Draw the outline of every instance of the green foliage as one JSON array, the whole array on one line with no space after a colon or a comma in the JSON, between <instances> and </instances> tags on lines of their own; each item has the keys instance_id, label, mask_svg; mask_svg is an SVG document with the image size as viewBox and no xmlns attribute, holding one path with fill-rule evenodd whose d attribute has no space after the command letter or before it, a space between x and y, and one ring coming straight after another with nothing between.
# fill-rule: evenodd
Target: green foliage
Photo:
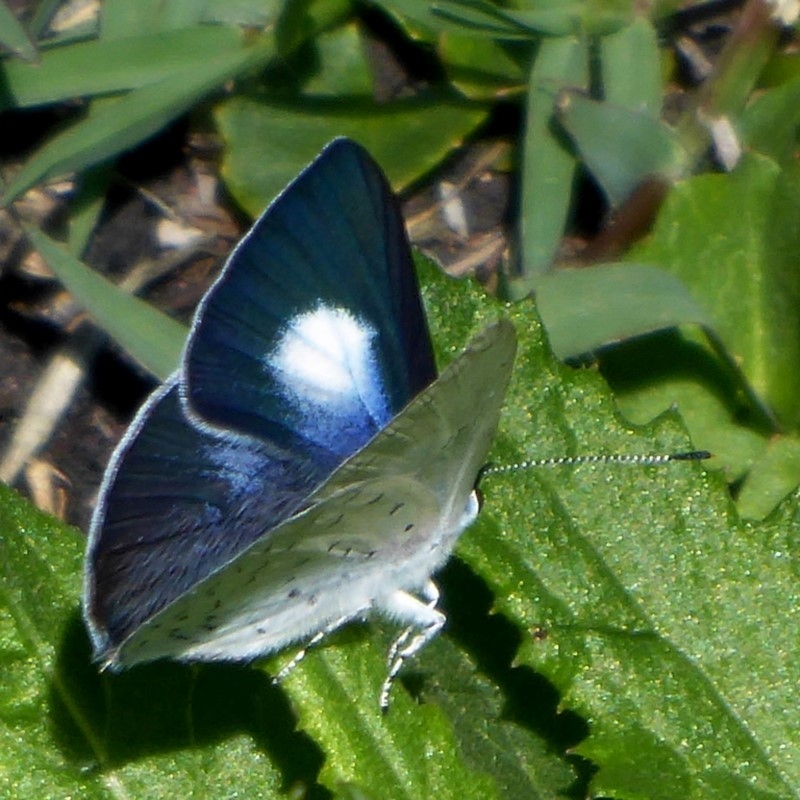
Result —
<instances>
[{"instance_id":1,"label":"green foliage","mask_svg":"<svg viewBox=\"0 0 800 800\"><path fill-rule=\"evenodd\" d=\"M9 796L271 796L304 786L349 797L558 797L586 786L562 755L573 746L597 768L590 794L628 798L776 798L798 796L796 624L797 488L800 478L797 296L799 59L776 53L779 29L765 17L732 37L716 71L667 126L660 115L671 65L662 48L676 1L644 5L633 0L533 0L500 4L481 0L382 0L375 5L410 42L438 61L441 77L414 97L377 104L358 10L343 0L208 0L106 0L96 21L44 40L41 34L59 3L43 1L25 26L0 1L0 41L10 54L1 60L0 105L7 121L32 108L69 103L69 123L33 151L2 193L7 204L33 186L71 173L78 177L65 250L38 231L30 239L91 315L149 370L163 377L175 365L184 330L93 275L79 260L102 209L116 160L188 113L214 122L225 143L222 171L232 197L253 216L335 135L350 134L370 149L399 189L429 172L505 103L519 105L525 122L518 136L519 241L502 287L515 300L535 293L552 347L565 360L593 353L629 422L620 420L599 377L565 370L547 356L530 302L510 311L523 345L494 458L504 462L549 455L684 450L690 445L671 408L678 405L694 446L708 448L738 491L740 521L719 479L697 464L656 468L583 467L487 479L487 505L442 578L450 607L448 633L410 666L387 719L376 710L390 625L344 631L311 655L278 691L259 669L157 665L114 678L95 674L78 617L80 541L6 492L1 497L0 733L5 757L0 792ZM650 237L612 261L567 270L558 262L582 177L588 174L617 214L644 181L654 180L667 194ZM426 282L440 352L460 347L497 309L467 289ZM589 730L568 726L560 709L571 709Z\"/></svg>"},{"instance_id":2,"label":"green foliage","mask_svg":"<svg viewBox=\"0 0 800 800\"><path fill-rule=\"evenodd\" d=\"M140 299L122 290L69 253L66 249L40 231L29 227L27 231L29 237L51 268L76 299L93 314L94 321L117 341L126 351L152 374L163 380L177 368L186 332L185 327Z\"/></svg>"},{"instance_id":3,"label":"green foliage","mask_svg":"<svg viewBox=\"0 0 800 800\"><path fill-rule=\"evenodd\" d=\"M749 515L766 516L777 500L800 482L796 459L781 458L780 480L775 472L776 459L768 454L776 448L785 454L792 449L798 422L800 387L797 382L800 342L797 331L798 285L796 255L800 246L800 225L795 211L800 200L800 175L793 169L784 170L765 156L750 155L729 175L697 176L679 183L668 197L651 237L629 254L632 260L660 264L687 287L712 318L710 328L719 341L692 339L707 365L692 378L685 367L662 377L655 387L648 372L627 373L620 395L623 409L633 419L645 420L678 399L696 444L713 450L732 476L747 474ZM762 503L753 505L753 491L762 496ZM780 430L790 434L785 441L775 434ZM619 353L610 359L620 368ZM766 484L759 472L768 470ZM693 225L683 225L689 215Z\"/></svg>"},{"instance_id":4,"label":"green foliage","mask_svg":"<svg viewBox=\"0 0 800 800\"><path fill-rule=\"evenodd\" d=\"M794 653L797 595L796 497L786 502L767 524L741 524L723 483L701 465L674 464L664 467L581 466L485 478L485 504L477 524L465 534L440 578L448 620L445 633L405 668L386 716L377 704L393 625L378 621L347 627L311 652L278 689L259 666L153 664L118 675L99 675L90 663L88 642L78 616L83 541L79 535L47 518L5 489L0 496L0 625L0 732L4 744L0 794L16 796L226 797L234 786L242 796L273 797L304 785L317 797L324 787L344 797L414 798L427 796L558 798L577 780L563 753L586 733L559 712L570 708L589 722L589 733L576 750L599 765L592 792L623 797L795 797L800 775L792 747L800 679ZM506 463L527 457L591 452L642 453L686 450L689 441L675 413L636 431L620 419L599 376L563 368L549 356L531 307L507 309L520 335L520 352L493 458ZM470 285L446 280L425 269L424 293L442 362L502 310ZM270 673L289 657L288 652L269 660Z\"/></svg>"}]
</instances>

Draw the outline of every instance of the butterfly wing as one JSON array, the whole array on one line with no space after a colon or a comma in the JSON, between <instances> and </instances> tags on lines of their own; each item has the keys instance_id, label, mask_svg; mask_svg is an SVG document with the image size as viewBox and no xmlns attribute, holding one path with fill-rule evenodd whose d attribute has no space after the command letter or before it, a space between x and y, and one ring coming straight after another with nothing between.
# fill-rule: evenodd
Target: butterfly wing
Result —
<instances>
[{"instance_id":1,"label":"butterfly wing","mask_svg":"<svg viewBox=\"0 0 800 800\"><path fill-rule=\"evenodd\" d=\"M435 365L411 255L397 202L372 158L350 139L335 139L262 216L232 254L229 263L200 306L189 342L186 360L186 398L189 408L209 423L255 435L302 451L309 442L330 452L338 464L371 437L436 376Z\"/></svg>"},{"instance_id":2,"label":"butterfly wing","mask_svg":"<svg viewBox=\"0 0 800 800\"><path fill-rule=\"evenodd\" d=\"M408 244L397 204L376 164L361 147L347 140L335 140L275 201L236 249L197 312L181 370L148 400L119 446L106 473L91 526L86 561L84 611L98 658L114 666L119 645L145 622L298 509L311 492L436 374Z\"/></svg>"},{"instance_id":3,"label":"butterfly wing","mask_svg":"<svg viewBox=\"0 0 800 800\"><path fill-rule=\"evenodd\" d=\"M121 645L120 659L132 663L165 655L195 659L244 658L266 654L323 629L334 621L356 617L372 609L389 611L391 596L398 590L417 590L447 557L463 528L474 518L473 487L494 435L513 362L516 343L513 327L506 321L487 327L447 369L363 449L341 466L310 498L312 504L283 523L143 625Z\"/></svg>"}]
</instances>

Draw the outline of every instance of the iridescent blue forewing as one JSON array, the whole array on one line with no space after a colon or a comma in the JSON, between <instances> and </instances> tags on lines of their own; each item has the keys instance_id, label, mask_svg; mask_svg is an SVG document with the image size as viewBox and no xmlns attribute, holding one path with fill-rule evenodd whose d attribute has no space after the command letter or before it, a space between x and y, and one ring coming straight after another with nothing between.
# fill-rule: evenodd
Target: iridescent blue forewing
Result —
<instances>
[{"instance_id":1,"label":"iridescent blue forewing","mask_svg":"<svg viewBox=\"0 0 800 800\"><path fill-rule=\"evenodd\" d=\"M228 266L202 303L187 349L186 398L191 408L209 422L304 450L309 442L330 451L337 463L363 444L435 377L435 366L410 251L398 205L371 158L353 142L341 138L331 143L317 160L294 181L257 222L232 255ZM298 327L293 340L284 341L285 354L299 370L307 356L300 341L308 329L326 339L338 336L333 330L344 314L359 322L363 331L374 333L367 365L346 364L346 381L353 383L349 404L336 379L327 386L318 381L305 392L302 374L284 374L276 347L291 325ZM299 396L292 392L292 381L299 385Z\"/></svg>"}]
</instances>

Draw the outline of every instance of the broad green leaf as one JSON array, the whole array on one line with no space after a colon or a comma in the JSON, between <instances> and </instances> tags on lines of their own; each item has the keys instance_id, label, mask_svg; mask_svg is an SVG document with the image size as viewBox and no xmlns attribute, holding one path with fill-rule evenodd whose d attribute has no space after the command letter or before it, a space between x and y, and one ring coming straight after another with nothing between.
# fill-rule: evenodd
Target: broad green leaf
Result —
<instances>
[{"instance_id":1,"label":"broad green leaf","mask_svg":"<svg viewBox=\"0 0 800 800\"><path fill-rule=\"evenodd\" d=\"M386 672L386 652L391 640L376 641L372 638L339 649L327 648L324 657L311 660L287 679L286 686L299 711L299 727L320 743L329 758L319 780L333 790L342 784L356 783L374 798L407 798L447 796L498 798L500 793L488 774L481 775L480 765L467 763L459 749L452 722L438 702L420 705L400 690L388 714L382 714L377 704L375 690L381 684ZM473 688L462 697L463 705L469 707L475 701ZM501 708L496 701L493 709L496 725ZM451 684L444 691L457 691L458 687ZM467 669L465 679L472 677Z\"/></svg>"},{"instance_id":2,"label":"broad green leaf","mask_svg":"<svg viewBox=\"0 0 800 800\"><path fill-rule=\"evenodd\" d=\"M386 628L381 635L339 635L340 648L331 642L290 675L285 684L299 712L299 728L313 737L330 757L319 779L331 789L352 781L377 798L457 797L556 798L575 780L565 763L546 754L547 745L524 725L506 718L509 697L493 683L501 677L513 684L513 671L505 664L502 671L488 677L481 673L474 657L449 635L437 639L408 670L404 679L421 694L415 702L399 685L388 713L383 716L377 706L375 691L385 678L387 650L392 640ZM464 588L471 576L464 566L455 562L442 579L443 589L468 603ZM488 608L482 608L482 619L470 619L465 609L449 613L449 630L456 624L468 629L471 623L486 634ZM536 691L535 679L518 686L514 701L520 700L523 690ZM490 643L482 641L484 660ZM471 578L479 592L483 588L479 580ZM555 711L552 707L545 712L551 719ZM540 699L529 695L531 706Z\"/></svg>"},{"instance_id":3,"label":"broad green leaf","mask_svg":"<svg viewBox=\"0 0 800 800\"><path fill-rule=\"evenodd\" d=\"M401 188L432 168L486 118L486 108L472 104L435 99L400 101L384 107L377 107L370 98L349 101L305 98L286 104L243 98L231 98L216 109L217 124L227 144L223 173L232 194L245 210L255 217L311 159L335 136L342 135L355 139L369 150L384 169L396 188ZM409 151L408 142L415 145Z\"/></svg>"},{"instance_id":4,"label":"broad green leaf","mask_svg":"<svg viewBox=\"0 0 800 800\"><path fill-rule=\"evenodd\" d=\"M185 327L145 302L125 292L81 262L66 249L37 229L26 226L27 235L46 262L80 304L84 306L97 323L117 341L128 353L153 374L164 379L177 368L187 332Z\"/></svg>"},{"instance_id":5,"label":"broad green leaf","mask_svg":"<svg viewBox=\"0 0 800 800\"><path fill-rule=\"evenodd\" d=\"M614 207L623 202L644 179L653 176L660 176L669 181L678 179L688 167L687 156L673 131L647 112L639 112L605 102L596 101L578 92L564 92L559 102L560 120L572 138L583 159Z\"/></svg>"},{"instance_id":6,"label":"broad green leaf","mask_svg":"<svg viewBox=\"0 0 800 800\"><path fill-rule=\"evenodd\" d=\"M558 92L566 87L585 88L588 83L588 44L585 40L571 36L541 42L529 76L521 178L521 246L520 268L524 278L541 275L549 271L564 232L572 196L576 159L554 127L555 98Z\"/></svg>"},{"instance_id":7,"label":"broad green leaf","mask_svg":"<svg viewBox=\"0 0 800 800\"><path fill-rule=\"evenodd\" d=\"M108 104L48 142L27 162L6 191L3 202L10 202L37 182L99 164L147 139L220 86L226 80L267 62L274 54L271 39L264 39L249 44L243 41L238 51L209 54L204 64L179 69L163 80L132 91L112 104Z\"/></svg>"},{"instance_id":8,"label":"broad green leaf","mask_svg":"<svg viewBox=\"0 0 800 800\"><path fill-rule=\"evenodd\" d=\"M590 720L590 736L577 750L600 765L593 792L599 796L710 798L795 797L800 778L800 761L796 756L796 710L800 701L800 668L794 655L800 611L800 589L797 582L797 507L794 499L771 524L754 529L739 521L722 482L699 465L675 464L666 467L623 470L601 465L489 477L482 483L487 503L476 527L461 540L457 553L491 585L499 612L515 621L524 635L516 663L531 665L549 677L563 693L561 704ZM595 377L553 368L527 340L523 343L494 460L504 462L566 453L673 452L686 449L688 444L674 413L638 434L621 424L600 384L590 389ZM519 331L536 324L523 307L513 314Z\"/></svg>"},{"instance_id":9,"label":"broad green leaf","mask_svg":"<svg viewBox=\"0 0 800 800\"><path fill-rule=\"evenodd\" d=\"M782 171L767 158L750 155L729 175L702 175L680 183L668 197L650 238L630 254L631 260L656 264L679 278L711 316L715 330L760 397L786 427L795 428L800 422L800 331L795 323L800 297L800 274L797 269L797 254L800 250L800 218L795 211L800 203L800 175L795 171Z\"/></svg>"}]
</instances>

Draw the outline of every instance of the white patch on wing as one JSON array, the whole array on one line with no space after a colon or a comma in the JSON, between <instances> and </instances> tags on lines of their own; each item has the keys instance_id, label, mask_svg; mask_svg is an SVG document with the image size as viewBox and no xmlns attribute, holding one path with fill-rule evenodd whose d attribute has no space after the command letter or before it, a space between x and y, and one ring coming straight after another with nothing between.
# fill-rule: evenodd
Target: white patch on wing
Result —
<instances>
[{"instance_id":1,"label":"white patch on wing","mask_svg":"<svg viewBox=\"0 0 800 800\"><path fill-rule=\"evenodd\" d=\"M374 342L377 333L374 328L346 310L320 304L314 310L297 315L288 322L275 348L264 360L299 415L304 431L323 443L334 443L337 435L346 435L347 430L375 430L384 426L391 416L382 385L382 378L376 357Z\"/></svg>"}]
</instances>

